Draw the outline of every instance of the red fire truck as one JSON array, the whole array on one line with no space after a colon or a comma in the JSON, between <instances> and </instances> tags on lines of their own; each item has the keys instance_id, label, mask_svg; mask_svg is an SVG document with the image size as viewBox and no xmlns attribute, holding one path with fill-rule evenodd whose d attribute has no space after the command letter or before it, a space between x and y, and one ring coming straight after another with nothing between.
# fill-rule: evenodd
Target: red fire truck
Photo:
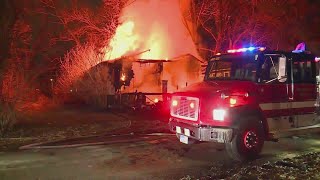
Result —
<instances>
[{"instance_id":1,"label":"red fire truck","mask_svg":"<svg viewBox=\"0 0 320 180\"><path fill-rule=\"evenodd\" d=\"M169 126L171 131L177 134L177 136L182 143L191 144L196 141L225 143L229 155L236 160L243 161L256 158L261 151L265 141L276 141L280 138L295 135L320 131L320 122L316 112L318 103L316 59L314 55L307 51L296 52L270 51L263 47L250 47L241 49L229 50L227 53L214 56L208 63L205 74L204 81L186 88L178 92L173 93L171 102Z\"/></svg>"}]
</instances>

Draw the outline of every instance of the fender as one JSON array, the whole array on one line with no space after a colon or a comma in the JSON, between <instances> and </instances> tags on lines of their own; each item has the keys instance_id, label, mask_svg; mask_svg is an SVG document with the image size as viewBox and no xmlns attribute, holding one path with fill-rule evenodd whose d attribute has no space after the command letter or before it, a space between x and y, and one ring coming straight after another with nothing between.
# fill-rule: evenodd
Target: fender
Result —
<instances>
[{"instance_id":1,"label":"fender","mask_svg":"<svg viewBox=\"0 0 320 180\"><path fill-rule=\"evenodd\" d=\"M262 125L264 132L265 137L267 138L269 133L269 129L268 124L266 119L263 115L263 113L260 107L255 106L245 105L246 106L242 106L230 108L229 112L230 114L230 119L231 123L230 126L234 129L239 129L244 122L242 121L258 121L258 123L262 124ZM256 117L254 118L247 118L246 120L246 117Z\"/></svg>"}]
</instances>

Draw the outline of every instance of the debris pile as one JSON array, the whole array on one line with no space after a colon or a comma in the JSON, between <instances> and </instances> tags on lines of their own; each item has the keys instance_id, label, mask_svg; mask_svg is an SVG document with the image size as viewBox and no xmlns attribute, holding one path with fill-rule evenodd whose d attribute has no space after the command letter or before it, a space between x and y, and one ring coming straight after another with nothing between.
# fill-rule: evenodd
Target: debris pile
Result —
<instances>
[{"instance_id":1,"label":"debris pile","mask_svg":"<svg viewBox=\"0 0 320 180\"><path fill-rule=\"evenodd\" d=\"M186 176L182 179L186 180L193 179L199 179L203 180L208 179L224 179L228 180L239 179L243 180L250 179L284 179L320 179L320 152L313 152L305 154L292 158L288 158L274 162L268 162L261 165L257 165L253 162L244 165L242 164L233 164L232 168L228 168L227 166L222 164L216 165L209 170L206 174L201 177L197 178Z\"/></svg>"}]
</instances>

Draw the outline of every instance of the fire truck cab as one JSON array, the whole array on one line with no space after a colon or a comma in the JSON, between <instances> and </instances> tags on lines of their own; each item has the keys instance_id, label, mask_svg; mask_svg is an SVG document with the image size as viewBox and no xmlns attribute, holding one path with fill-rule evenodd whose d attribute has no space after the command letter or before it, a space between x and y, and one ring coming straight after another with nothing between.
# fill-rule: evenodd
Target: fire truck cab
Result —
<instances>
[{"instance_id":1,"label":"fire truck cab","mask_svg":"<svg viewBox=\"0 0 320 180\"><path fill-rule=\"evenodd\" d=\"M280 138L307 133L320 132L320 122L317 113L318 100L317 83L316 57L308 51L296 52L270 51L263 47L250 47L234 50L229 50L228 53L216 55L208 62L205 74L204 81L190 86L172 94L170 112L169 126L171 131L177 134L177 136L182 143L189 144L199 141L225 143L228 154L235 160L242 161L253 159L257 157L261 151L265 141L276 141Z\"/></svg>"}]
</instances>

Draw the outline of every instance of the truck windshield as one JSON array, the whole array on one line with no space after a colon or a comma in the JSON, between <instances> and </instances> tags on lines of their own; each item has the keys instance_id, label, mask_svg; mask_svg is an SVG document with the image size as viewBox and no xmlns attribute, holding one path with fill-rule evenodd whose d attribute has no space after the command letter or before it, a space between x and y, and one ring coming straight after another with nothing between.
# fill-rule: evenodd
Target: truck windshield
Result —
<instances>
[{"instance_id":1,"label":"truck windshield","mask_svg":"<svg viewBox=\"0 0 320 180\"><path fill-rule=\"evenodd\" d=\"M256 69L257 65L256 65L255 61L249 62L242 59L230 59L226 60L214 60L209 62L205 78L207 80L240 80L255 81L256 77Z\"/></svg>"}]
</instances>

